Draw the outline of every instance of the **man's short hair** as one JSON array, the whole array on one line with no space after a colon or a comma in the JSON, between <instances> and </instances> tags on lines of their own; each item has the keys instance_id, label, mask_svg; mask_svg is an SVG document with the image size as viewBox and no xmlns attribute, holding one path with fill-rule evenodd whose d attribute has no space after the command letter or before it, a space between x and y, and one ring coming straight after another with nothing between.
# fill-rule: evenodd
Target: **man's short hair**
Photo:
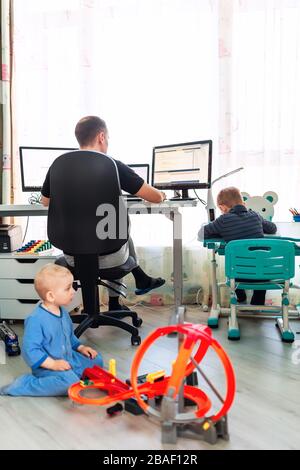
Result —
<instances>
[{"instance_id":1,"label":"man's short hair","mask_svg":"<svg viewBox=\"0 0 300 470\"><path fill-rule=\"evenodd\" d=\"M86 146L93 143L98 133L102 131L107 133L107 129L105 121L100 118L96 116L87 116L79 120L75 128L75 135L78 142L81 147Z\"/></svg>"},{"instance_id":2,"label":"man's short hair","mask_svg":"<svg viewBox=\"0 0 300 470\"><path fill-rule=\"evenodd\" d=\"M224 205L231 208L232 207L239 204L243 204L243 199L241 193L239 189L235 187L227 187L229 188L225 188L220 191L217 197L217 204L220 205Z\"/></svg>"}]
</instances>

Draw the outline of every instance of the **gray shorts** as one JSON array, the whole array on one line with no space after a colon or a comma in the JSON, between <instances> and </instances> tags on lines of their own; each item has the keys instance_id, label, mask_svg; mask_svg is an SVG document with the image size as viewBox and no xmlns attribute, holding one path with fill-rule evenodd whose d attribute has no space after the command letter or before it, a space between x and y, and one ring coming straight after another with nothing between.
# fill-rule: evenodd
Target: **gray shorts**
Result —
<instances>
[{"instance_id":1,"label":"gray shorts","mask_svg":"<svg viewBox=\"0 0 300 470\"><path fill-rule=\"evenodd\" d=\"M120 266L126 262L129 256L132 256L135 260L137 265L138 263L137 258L133 242L131 236L126 243L116 252L108 255L99 256L99 268L102 269L111 268ZM74 267L74 257L70 255L64 254L65 259L70 266ZM119 294L108 288L109 297L118 297ZM106 281L107 284L114 288L121 289L120 286L116 285L113 281ZM122 282L122 279L116 279L117 282Z\"/></svg>"}]
</instances>

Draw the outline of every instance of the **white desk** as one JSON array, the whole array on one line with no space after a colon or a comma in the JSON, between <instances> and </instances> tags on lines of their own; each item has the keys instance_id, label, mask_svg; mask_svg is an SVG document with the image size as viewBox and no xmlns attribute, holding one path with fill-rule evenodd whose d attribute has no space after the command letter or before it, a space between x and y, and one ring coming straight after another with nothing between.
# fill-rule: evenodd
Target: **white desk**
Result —
<instances>
[{"instance_id":1,"label":"white desk","mask_svg":"<svg viewBox=\"0 0 300 470\"><path fill-rule=\"evenodd\" d=\"M185 207L197 207L198 200L193 200L183 201L178 200L174 201L168 201L158 204L154 204L146 202L127 201L128 213L132 215L137 214L164 214L173 224L173 250L174 290L174 298L175 308L173 313L170 318L170 324L177 324L178 316L183 314L182 303L182 228L182 215L180 210ZM36 216L47 216L48 210L49 209L39 204L34 205L0 205L0 217Z\"/></svg>"},{"instance_id":2,"label":"white desk","mask_svg":"<svg viewBox=\"0 0 300 470\"><path fill-rule=\"evenodd\" d=\"M290 239L296 242L299 241L300 243L300 223L291 221L292 222L273 222L275 223L277 227L277 231L275 235L280 237Z\"/></svg>"}]
</instances>

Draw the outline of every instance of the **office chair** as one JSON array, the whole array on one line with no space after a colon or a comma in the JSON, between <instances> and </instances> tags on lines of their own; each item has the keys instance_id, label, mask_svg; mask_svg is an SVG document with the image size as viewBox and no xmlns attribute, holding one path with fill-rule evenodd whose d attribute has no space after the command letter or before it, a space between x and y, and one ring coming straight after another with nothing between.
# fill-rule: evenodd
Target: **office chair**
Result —
<instances>
[{"instance_id":1,"label":"office chair","mask_svg":"<svg viewBox=\"0 0 300 470\"><path fill-rule=\"evenodd\" d=\"M99 268L99 256L111 254L116 252L128 241L128 218L126 206L122 200L118 172L115 162L108 156L91 151L75 151L62 155L56 159L50 168L50 202L48 214L48 237L51 243L65 253L74 257L74 268L70 267L64 259L58 259L57 263L67 266L74 275L75 279L79 279L83 300L83 314L71 316L73 322L80 325L74 330L77 338L87 329L107 325L115 326L131 333L131 345L139 345L141 341L138 329L142 322L135 312L129 310L100 312L99 301L98 285L106 285L105 280L120 279L132 271L136 266L135 260L130 256L124 264L115 268L103 269ZM112 288L119 294L124 295L120 288L127 287L121 283L115 283L116 288ZM131 317L133 326L121 320L127 316Z\"/></svg>"},{"instance_id":2,"label":"office chair","mask_svg":"<svg viewBox=\"0 0 300 470\"><path fill-rule=\"evenodd\" d=\"M226 283L230 288L231 292L230 297L230 313L228 331L228 339L235 340L240 340L240 332L237 317L237 312L241 309L272 311L281 311L282 318L277 318L276 324L280 329L282 341L287 342L294 342L294 334L290 328L288 314L290 279L294 278L295 270L295 248L293 243L287 240L265 239L261 239L249 239L230 241L225 248L225 272L227 279ZM266 290L282 290L282 297L281 306L268 306L238 305L235 289Z\"/></svg>"}]
</instances>

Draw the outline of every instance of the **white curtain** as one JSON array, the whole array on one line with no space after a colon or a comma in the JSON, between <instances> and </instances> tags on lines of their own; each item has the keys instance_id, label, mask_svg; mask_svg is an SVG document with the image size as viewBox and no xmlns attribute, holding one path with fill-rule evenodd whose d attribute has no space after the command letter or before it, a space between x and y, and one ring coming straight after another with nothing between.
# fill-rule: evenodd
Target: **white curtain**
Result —
<instances>
[{"instance_id":1,"label":"white curtain","mask_svg":"<svg viewBox=\"0 0 300 470\"><path fill-rule=\"evenodd\" d=\"M224 186L235 185L252 195L261 195L268 190L275 190L280 197L275 209L274 220L290 220L289 206L300 209L297 196L300 175L299 160L300 138L298 134L300 115L299 73L300 0L43 0L15 0L14 76L17 144L33 146L76 146L73 132L75 124L83 115L96 114L106 120L110 135L109 154L127 163L151 162L152 146L212 138L213 142L213 177L217 176L243 165L244 170L215 184L214 193ZM190 287L194 291L199 283L204 285L208 277L205 249L199 256L199 245L196 240L197 229L206 218L203 206L184 212L184 243L187 250L194 250L194 256L185 255L186 272L196 272ZM138 246L171 246L171 223L159 216L150 216L142 223L137 215L132 222L134 240ZM19 192L20 180L14 178L15 202L24 201L27 196ZM161 253L153 261L153 272ZM17 167L19 158L16 152L14 159ZM171 272L169 259L165 271ZM205 199L205 191L198 194Z\"/></svg>"},{"instance_id":2,"label":"white curtain","mask_svg":"<svg viewBox=\"0 0 300 470\"><path fill-rule=\"evenodd\" d=\"M151 163L153 146L205 139L212 139L216 142L218 120L217 115L218 98L216 92L218 86L217 29L217 2L206 0L108 0L15 0L15 64L16 98L19 145L40 146L76 146L74 131L75 124L84 115L97 114L107 122L110 136L109 154L126 163ZM161 217L152 216L151 227L159 222L159 230L151 231L147 225L133 222L133 231L137 245L170 245L169 223ZM200 221L206 215L197 210L197 216L191 217L188 211L184 237L186 241L195 240ZM17 192L21 181L15 180L16 201L28 196Z\"/></svg>"},{"instance_id":3,"label":"white curtain","mask_svg":"<svg viewBox=\"0 0 300 470\"><path fill-rule=\"evenodd\" d=\"M12 45L11 40L13 33L13 27L12 0L2 0L0 4L0 19L1 23L0 34L0 42L1 52L0 60L1 68L0 91L0 156L1 160L0 169L0 199L3 204L10 204L12 199L11 183L12 177L12 153L13 131L11 109L12 90L11 85L12 66L11 62L12 50Z\"/></svg>"},{"instance_id":4,"label":"white curtain","mask_svg":"<svg viewBox=\"0 0 300 470\"><path fill-rule=\"evenodd\" d=\"M300 94L299 90L300 70L300 0L219 0L219 54L220 58L219 123L219 156L213 160L221 175L229 169L243 166L244 170L217 183L215 189L215 193L226 185L235 185L252 195L262 195L269 190L277 192L279 199L275 206L274 221L292 221L292 216L288 209L295 206L300 212L300 201L298 195L300 184ZM278 293L271 291L266 295L269 302L278 301ZM299 294L293 290L291 298L292 303L299 303ZM224 277L223 258L219 262L219 275ZM299 269L296 262L296 283L300 282Z\"/></svg>"},{"instance_id":5,"label":"white curtain","mask_svg":"<svg viewBox=\"0 0 300 470\"><path fill-rule=\"evenodd\" d=\"M299 89L300 73L300 0L222 0L220 11L220 124L219 166L221 174L226 168L244 166L244 171L220 182L216 189L229 183L240 187L251 195L261 195L268 190L273 190L279 194L279 200L275 208L274 220L286 221L292 218L288 210L291 206L300 209L298 193L300 182L300 93Z\"/></svg>"}]
</instances>

